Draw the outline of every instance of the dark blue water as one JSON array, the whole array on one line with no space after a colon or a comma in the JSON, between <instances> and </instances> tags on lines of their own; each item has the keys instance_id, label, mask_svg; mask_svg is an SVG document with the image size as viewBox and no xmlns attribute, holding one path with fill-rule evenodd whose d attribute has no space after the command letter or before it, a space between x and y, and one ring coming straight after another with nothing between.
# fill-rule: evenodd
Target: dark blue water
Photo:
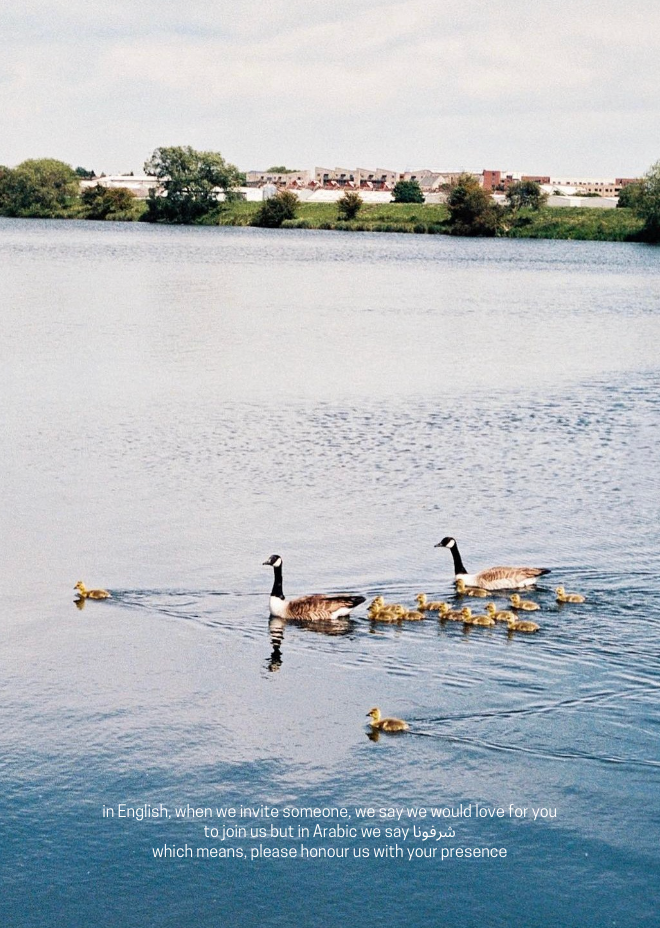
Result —
<instances>
[{"instance_id":1,"label":"dark blue water","mask_svg":"<svg viewBox=\"0 0 660 928\"><path fill-rule=\"evenodd\" d=\"M440 237L194 229L2 220L0 224L3 533L0 671L0 918L10 926L162 926L383 924L493 926L650 926L657 925L660 817L659 364L660 257L655 249L603 243L452 241ZM541 632L528 636L427 619L399 626L369 625L362 607L341 635L297 627L269 627L267 600L273 573L261 564L274 551L283 555L286 593L350 590L413 604L416 592L451 600L451 557L434 543L455 534L469 569L507 562L549 566L553 572L533 595ZM408 848L430 847L430 840L399 840L405 858L376 859L386 840L206 840L201 820L103 818L102 807L119 805L329 807L357 808L503 807L502 819L453 819L456 836L434 847L506 847L506 858L407 860ZM348 848L347 859L248 859L258 846ZM243 848L244 859L155 859L152 848L187 845ZM364 715L374 704L409 721L410 734L370 741ZM112 600L74 607L73 585L79 579L111 589ZM583 606L557 606L553 590L560 581L588 598ZM553 819L528 818L540 806L557 812ZM509 805L530 810L524 818L508 818ZM405 811L400 826L422 826Z\"/></svg>"}]
</instances>

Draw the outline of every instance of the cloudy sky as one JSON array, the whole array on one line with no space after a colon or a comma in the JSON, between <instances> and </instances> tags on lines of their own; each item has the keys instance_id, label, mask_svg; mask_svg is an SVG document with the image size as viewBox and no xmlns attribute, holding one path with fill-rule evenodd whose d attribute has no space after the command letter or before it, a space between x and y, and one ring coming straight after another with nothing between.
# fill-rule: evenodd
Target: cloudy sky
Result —
<instances>
[{"instance_id":1,"label":"cloudy sky","mask_svg":"<svg viewBox=\"0 0 660 928\"><path fill-rule=\"evenodd\" d=\"M137 170L157 145L186 144L219 151L244 170L280 163L299 168L338 165L441 170L496 168L562 175L635 176L660 158L660 5L657 0L506 0L330 0L110 0L104 6L84 0L2 0L0 14L0 164L14 165L24 158L50 156L105 172Z\"/></svg>"}]
</instances>

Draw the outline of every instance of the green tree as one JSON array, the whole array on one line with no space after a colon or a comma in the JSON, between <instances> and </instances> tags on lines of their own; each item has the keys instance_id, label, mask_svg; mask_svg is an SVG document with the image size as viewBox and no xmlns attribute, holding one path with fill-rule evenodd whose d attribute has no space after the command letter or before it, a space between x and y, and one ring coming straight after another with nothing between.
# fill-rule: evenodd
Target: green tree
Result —
<instances>
[{"instance_id":1,"label":"green tree","mask_svg":"<svg viewBox=\"0 0 660 928\"><path fill-rule=\"evenodd\" d=\"M492 236L496 235L501 225L502 209L494 203L488 192L481 187L478 181L473 175L465 173L460 175L447 200L450 230L452 234L466 236Z\"/></svg>"},{"instance_id":2,"label":"green tree","mask_svg":"<svg viewBox=\"0 0 660 928\"><path fill-rule=\"evenodd\" d=\"M404 203L424 203L424 196L418 181L414 180L407 181L403 180L397 182L393 189L393 202Z\"/></svg>"},{"instance_id":3,"label":"green tree","mask_svg":"<svg viewBox=\"0 0 660 928\"><path fill-rule=\"evenodd\" d=\"M277 166L272 166L266 169L266 173L285 174L298 172L300 169L296 168L296 169L287 168L286 166L282 165L275 165Z\"/></svg>"},{"instance_id":4,"label":"green tree","mask_svg":"<svg viewBox=\"0 0 660 928\"><path fill-rule=\"evenodd\" d=\"M0 213L7 216L47 218L61 217L67 214L76 202L79 192L79 180L71 166L55 159L31 159L23 162L13 169L4 169L4 173L0 172Z\"/></svg>"},{"instance_id":5,"label":"green tree","mask_svg":"<svg viewBox=\"0 0 660 928\"><path fill-rule=\"evenodd\" d=\"M645 224L640 236L646 241L653 242L660 242L660 161L657 161L642 178L641 189L636 207L637 214L644 219Z\"/></svg>"},{"instance_id":6,"label":"green tree","mask_svg":"<svg viewBox=\"0 0 660 928\"><path fill-rule=\"evenodd\" d=\"M79 166L75 168L75 172L78 177L82 179L93 179L97 176L93 170L89 170L83 167Z\"/></svg>"},{"instance_id":7,"label":"green tree","mask_svg":"<svg viewBox=\"0 0 660 928\"><path fill-rule=\"evenodd\" d=\"M507 205L513 212L525 207L537 210L547 201L547 195L542 191L538 182L532 181L520 181L510 185L506 194Z\"/></svg>"},{"instance_id":8,"label":"green tree","mask_svg":"<svg viewBox=\"0 0 660 928\"><path fill-rule=\"evenodd\" d=\"M355 218L363 205L363 201L359 194L355 192L348 191L337 201L338 211L338 219L347 221Z\"/></svg>"},{"instance_id":9,"label":"green tree","mask_svg":"<svg viewBox=\"0 0 660 928\"><path fill-rule=\"evenodd\" d=\"M635 182L625 186L620 190L617 205L620 208L636 208L642 194L643 186L641 182Z\"/></svg>"},{"instance_id":10,"label":"green tree","mask_svg":"<svg viewBox=\"0 0 660 928\"><path fill-rule=\"evenodd\" d=\"M189 146L158 147L144 166L145 172L155 177L154 189L150 193L144 218L148 222L193 223L219 207L218 195L222 191L228 200L236 197L236 188L246 179L236 166L225 161L220 153L195 150ZM158 187L162 188L163 195L159 195Z\"/></svg>"},{"instance_id":11,"label":"green tree","mask_svg":"<svg viewBox=\"0 0 660 928\"><path fill-rule=\"evenodd\" d=\"M271 228L279 228L285 220L296 218L297 210L299 203L298 197L290 191L282 190L262 203L252 223L255 226Z\"/></svg>"},{"instance_id":12,"label":"green tree","mask_svg":"<svg viewBox=\"0 0 660 928\"><path fill-rule=\"evenodd\" d=\"M89 219L102 220L109 218L131 213L135 199L134 193L126 188L107 188L97 183L94 187L87 188L81 195L81 201L85 209L85 218Z\"/></svg>"}]
</instances>

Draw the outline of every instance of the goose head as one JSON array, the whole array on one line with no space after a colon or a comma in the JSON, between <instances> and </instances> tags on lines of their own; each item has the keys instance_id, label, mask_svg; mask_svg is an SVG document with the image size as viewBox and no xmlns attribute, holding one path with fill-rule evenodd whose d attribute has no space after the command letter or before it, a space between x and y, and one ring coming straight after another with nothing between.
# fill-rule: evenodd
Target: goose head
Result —
<instances>
[{"instance_id":1,"label":"goose head","mask_svg":"<svg viewBox=\"0 0 660 928\"><path fill-rule=\"evenodd\" d=\"M79 592L83 593L87 590L82 580L79 580L74 587L74 589L79 591Z\"/></svg>"},{"instance_id":2,"label":"goose head","mask_svg":"<svg viewBox=\"0 0 660 928\"><path fill-rule=\"evenodd\" d=\"M485 608L486 612L490 615L494 615L495 614L497 610L496 609L495 603L491 602L487 604L486 604Z\"/></svg>"},{"instance_id":3,"label":"goose head","mask_svg":"<svg viewBox=\"0 0 660 928\"><path fill-rule=\"evenodd\" d=\"M451 548L455 546L456 542L454 538L450 536L446 536L438 543L433 547L446 547Z\"/></svg>"},{"instance_id":4,"label":"goose head","mask_svg":"<svg viewBox=\"0 0 660 928\"><path fill-rule=\"evenodd\" d=\"M371 709L366 715L372 719L376 723L380 720L381 716L380 708L375 707Z\"/></svg>"},{"instance_id":5,"label":"goose head","mask_svg":"<svg viewBox=\"0 0 660 928\"><path fill-rule=\"evenodd\" d=\"M471 608L469 607L463 607L461 610L461 614L464 619L470 619L472 616Z\"/></svg>"},{"instance_id":6,"label":"goose head","mask_svg":"<svg viewBox=\"0 0 660 928\"><path fill-rule=\"evenodd\" d=\"M562 586L558 586L555 591L558 596L564 596L565 594L565 588Z\"/></svg>"},{"instance_id":7,"label":"goose head","mask_svg":"<svg viewBox=\"0 0 660 928\"><path fill-rule=\"evenodd\" d=\"M455 582L455 588L457 593L462 594L466 592L466 587L464 582L461 578L457 578Z\"/></svg>"},{"instance_id":8,"label":"goose head","mask_svg":"<svg viewBox=\"0 0 660 928\"><path fill-rule=\"evenodd\" d=\"M263 562L263 566L280 567L282 566L282 557L276 554L272 554L267 560Z\"/></svg>"}]
</instances>

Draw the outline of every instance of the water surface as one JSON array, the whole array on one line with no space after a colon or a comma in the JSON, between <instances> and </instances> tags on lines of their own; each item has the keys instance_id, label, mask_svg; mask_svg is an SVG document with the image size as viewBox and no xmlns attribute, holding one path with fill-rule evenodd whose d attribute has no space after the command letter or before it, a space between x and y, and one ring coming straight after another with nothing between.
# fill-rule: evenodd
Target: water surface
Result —
<instances>
[{"instance_id":1,"label":"water surface","mask_svg":"<svg viewBox=\"0 0 660 928\"><path fill-rule=\"evenodd\" d=\"M358 923L446 924L652 926L658 905L660 584L658 580L658 315L660 279L657 249L610 243L455 241L444 237L149 227L138 225L0 220L3 509L3 641L0 657L3 921L13 925L203 926ZM201 805L534 805L558 809L553 821L461 822L456 843L507 846L508 858L496 861L153 861L152 845L198 841L198 822L106 822L101 805L189 802ZM427 620L399 627L369 626L362 607L345 635L329 636L298 628L268 629L266 556L282 553L286 592L351 590L412 603L420 589L437 599L452 597L450 554L432 546L447 533L458 537L468 568L519 562L552 567L551 583L537 589L542 632L526 637ZM364 716L374 703L411 721L410 736L369 741ZM74 608L72 586L79 579L112 589L112 601ZM582 607L557 607L552 589L559 581L587 595Z\"/></svg>"}]
</instances>

